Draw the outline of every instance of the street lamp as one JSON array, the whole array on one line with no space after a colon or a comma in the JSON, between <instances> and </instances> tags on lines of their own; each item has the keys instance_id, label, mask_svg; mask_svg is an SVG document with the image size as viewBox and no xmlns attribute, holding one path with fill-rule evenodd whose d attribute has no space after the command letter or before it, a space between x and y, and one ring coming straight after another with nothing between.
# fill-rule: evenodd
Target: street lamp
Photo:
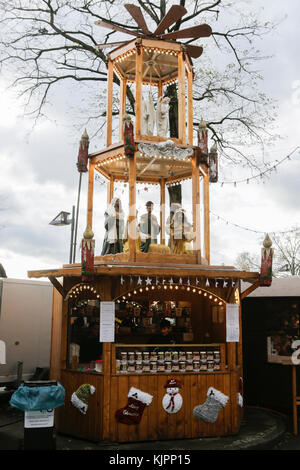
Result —
<instances>
[{"instance_id":1,"label":"street lamp","mask_svg":"<svg viewBox=\"0 0 300 470\"><path fill-rule=\"evenodd\" d=\"M74 230L75 210L75 206L72 206L72 219L68 218L69 214L71 213L62 211L49 223L50 225L59 226L70 225L71 223L71 235L70 248L70 252L69 263L72 264L73 244Z\"/></svg>"}]
</instances>

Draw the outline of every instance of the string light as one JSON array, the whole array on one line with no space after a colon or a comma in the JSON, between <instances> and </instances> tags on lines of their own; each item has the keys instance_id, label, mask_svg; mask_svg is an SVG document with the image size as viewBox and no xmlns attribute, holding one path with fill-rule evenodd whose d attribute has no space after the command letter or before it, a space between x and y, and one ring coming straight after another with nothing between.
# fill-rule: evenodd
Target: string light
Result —
<instances>
[{"instance_id":1,"label":"string light","mask_svg":"<svg viewBox=\"0 0 300 470\"><path fill-rule=\"evenodd\" d=\"M247 182L245 183L249 184L249 181L254 179L261 178L261 179L267 174L272 172L273 171L277 171L277 167L287 160L291 160L291 156L295 153L298 148L299 150L299 146L297 146L293 151L281 160L276 164L260 173L251 177L248 177L244 179L233 181L218 181L221 185L222 188L224 184L233 184L235 188L236 187L238 183L242 183Z\"/></svg>"},{"instance_id":2,"label":"string light","mask_svg":"<svg viewBox=\"0 0 300 470\"><path fill-rule=\"evenodd\" d=\"M211 211L210 210L210 214L216 217L217 217L218 220L222 220L227 225L231 225L244 230L259 234L265 234L267 233L275 235L278 234L283 234L292 233L300 231L300 227L295 228L284 231L260 231L256 230L246 227L240 225L229 221L222 217L216 214L215 214Z\"/></svg>"}]
</instances>

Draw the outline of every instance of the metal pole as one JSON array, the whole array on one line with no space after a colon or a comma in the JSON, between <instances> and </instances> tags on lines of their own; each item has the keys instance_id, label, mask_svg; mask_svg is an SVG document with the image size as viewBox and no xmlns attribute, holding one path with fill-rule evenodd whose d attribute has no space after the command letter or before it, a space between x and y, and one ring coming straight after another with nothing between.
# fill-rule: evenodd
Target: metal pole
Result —
<instances>
[{"instance_id":1,"label":"metal pole","mask_svg":"<svg viewBox=\"0 0 300 470\"><path fill-rule=\"evenodd\" d=\"M75 206L72 206L72 212L71 229L71 234L70 249L69 264L72 264L73 249L73 245L74 229L74 224L75 210Z\"/></svg>"},{"instance_id":2,"label":"metal pole","mask_svg":"<svg viewBox=\"0 0 300 470\"><path fill-rule=\"evenodd\" d=\"M79 181L78 193L77 204L76 216L75 233L74 244L73 259L73 263L75 263L76 246L77 238L78 219L79 208L80 194L81 188L82 172L80 172Z\"/></svg>"}]
</instances>

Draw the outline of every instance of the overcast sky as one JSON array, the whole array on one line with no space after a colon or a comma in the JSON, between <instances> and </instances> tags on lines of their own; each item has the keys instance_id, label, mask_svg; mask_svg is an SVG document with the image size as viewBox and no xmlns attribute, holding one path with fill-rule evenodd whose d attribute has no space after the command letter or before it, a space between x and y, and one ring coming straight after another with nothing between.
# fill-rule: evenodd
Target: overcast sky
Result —
<instances>
[{"instance_id":1,"label":"overcast sky","mask_svg":"<svg viewBox=\"0 0 300 470\"><path fill-rule=\"evenodd\" d=\"M27 278L27 270L58 268L69 261L70 227L53 227L48 223L61 211L71 212L76 203L79 175L76 168L78 145L83 129L76 132L72 128L72 113L66 113L67 102L60 98L53 110L53 120L38 123L32 130L32 122L23 118L13 95L4 90L7 84L3 75L0 79L0 99L2 112L0 118L0 260L9 278ZM288 230L294 226L300 226L300 213L299 204L300 196L299 165L300 157L298 149L290 159L280 165L264 183L258 178L249 183L225 184L212 184L210 188L211 200L211 263L233 266L238 252L247 251L259 254L264 233ZM280 161L300 144L299 134L300 110L299 14L300 6L298 0L271 0L267 2L259 0L251 3L265 6L265 17L276 20L286 18L272 35L265 37L260 48L273 57L260 64L260 70L265 79L261 88L279 102L279 114L276 125L282 137L270 150L269 159ZM96 255L100 254L102 246L104 201L106 197L106 185L95 180L95 223ZM87 197L87 174L83 174L78 232L78 244L85 228ZM145 185L138 185L138 209L142 212L143 204L150 194L155 203L159 200L158 192ZM102 148L104 142L99 136L90 144L90 152ZM246 175L237 168L230 175L230 181L238 181ZM115 193L125 200L127 196L127 189L119 183ZM188 191L189 183L183 183L183 193ZM80 261L79 248L75 260Z\"/></svg>"}]
</instances>

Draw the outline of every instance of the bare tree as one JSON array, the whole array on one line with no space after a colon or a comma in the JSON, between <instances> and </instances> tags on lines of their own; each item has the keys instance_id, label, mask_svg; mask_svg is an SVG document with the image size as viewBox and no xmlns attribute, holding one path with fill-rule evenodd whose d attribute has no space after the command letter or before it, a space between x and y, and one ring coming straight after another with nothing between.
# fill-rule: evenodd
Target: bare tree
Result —
<instances>
[{"instance_id":1,"label":"bare tree","mask_svg":"<svg viewBox=\"0 0 300 470\"><path fill-rule=\"evenodd\" d=\"M125 9L123 1L111 0L11 0L0 2L1 11L0 22L0 63L5 76L10 78L10 83L19 91L19 96L25 99L27 115L35 119L48 115L54 89L66 82L72 82L72 96L85 93L84 108L79 110L81 117L85 115L90 125L95 120L96 133L101 129L101 117L105 116L105 87L98 85L106 81L106 56L104 51L96 49L97 44L118 40L119 32L103 30L94 24L98 20L110 20L122 27L137 31L137 26ZM204 118L213 138L219 145L219 151L225 162L245 164L254 168L265 167L264 159L249 151L251 144L260 144L262 150L271 137L269 127L274 119L274 105L259 89L260 76L255 67L258 61L267 58L258 50L256 42L273 29L273 24L259 20L259 13L248 8L246 2L232 2L228 0L209 0L205 2L180 0L180 5L185 6L188 13L175 23L168 31L206 22L211 25L213 32L212 37L203 41L205 53L195 64L194 102L195 106L195 127ZM165 0L136 0L136 4L140 6L150 26L157 26L172 3ZM134 95L128 85L127 94L130 108L129 112L134 113ZM172 85L167 92L172 98L176 111L176 86ZM89 89L81 89L85 83Z\"/></svg>"},{"instance_id":2,"label":"bare tree","mask_svg":"<svg viewBox=\"0 0 300 470\"><path fill-rule=\"evenodd\" d=\"M273 276L278 277L295 276L300 275L300 231L296 228L292 228L290 231L276 234L270 234L273 244L274 251L273 264ZM235 260L235 264L239 269L247 271L259 271L261 262L260 253L255 254L247 252L240 252Z\"/></svg>"}]
</instances>

